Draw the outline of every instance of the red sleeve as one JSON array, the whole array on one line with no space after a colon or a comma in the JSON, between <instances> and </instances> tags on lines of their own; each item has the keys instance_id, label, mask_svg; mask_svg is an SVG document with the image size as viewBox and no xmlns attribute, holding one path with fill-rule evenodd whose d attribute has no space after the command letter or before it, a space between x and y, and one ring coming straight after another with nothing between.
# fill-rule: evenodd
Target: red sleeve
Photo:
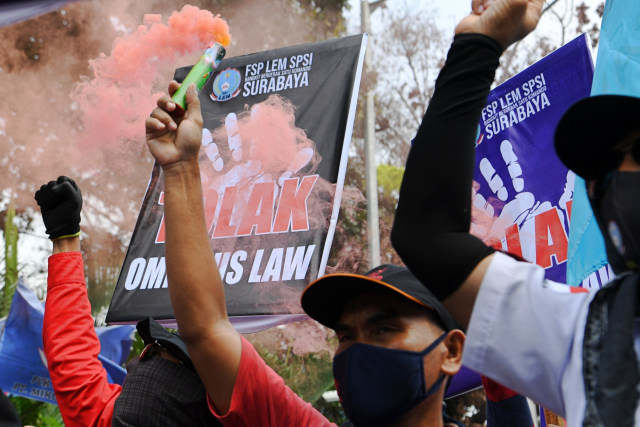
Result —
<instances>
[{"instance_id":1,"label":"red sleeve","mask_svg":"<svg viewBox=\"0 0 640 427\"><path fill-rule=\"evenodd\" d=\"M96 335L85 283L81 252L65 252L53 255L49 258L48 287L43 326L43 340L45 353L52 382L56 397L66 427L85 427L89 426L110 427L114 403L121 390L121 386L108 383L106 372L97 358L100 350L100 344Z\"/></svg>"},{"instance_id":2,"label":"red sleeve","mask_svg":"<svg viewBox=\"0 0 640 427\"><path fill-rule=\"evenodd\" d=\"M228 413L222 416L218 415L207 395L211 412L218 418L225 427L246 426L321 426L335 426L307 402L302 399L286 386L282 378L265 363L250 343L242 336L242 351L240 365L233 392L231 404Z\"/></svg>"}]
</instances>

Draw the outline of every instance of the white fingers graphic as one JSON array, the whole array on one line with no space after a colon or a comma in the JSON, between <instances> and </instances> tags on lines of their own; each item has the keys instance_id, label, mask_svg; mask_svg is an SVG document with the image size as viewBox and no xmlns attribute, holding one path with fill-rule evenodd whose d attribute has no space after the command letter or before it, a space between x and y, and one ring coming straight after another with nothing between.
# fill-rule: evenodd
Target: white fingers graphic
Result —
<instances>
[{"instance_id":1,"label":"white fingers graphic","mask_svg":"<svg viewBox=\"0 0 640 427\"><path fill-rule=\"evenodd\" d=\"M504 140L501 144L500 149L503 158L508 168L509 173L512 180L513 186L517 192L521 192L524 188L524 180L522 177L522 170L517 157L513 150L512 144L508 140Z\"/></svg>"},{"instance_id":2,"label":"white fingers graphic","mask_svg":"<svg viewBox=\"0 0 640 427\"><path fill-rule=\"evenodd\" d=\"M228 143L232 156L235 161L240 161L242 158L242 140L239 131L238 123L236 114L232 112L227 115L225 119L225 125L228 137Z\"/></svg>"},{"instance_id":3,"label":"white fingers graphic","mask_svg":"<svg viewBox=\"0 0 640 427\"><path fill-rule=\"evenodd\" d=\"M493 193L502 201L507 201L508 193L501 178L496 173L495 169L487 158L483 158L480 162L479 167L481 172L485 179L488 183Z\"/></svg>"}]
</instances>

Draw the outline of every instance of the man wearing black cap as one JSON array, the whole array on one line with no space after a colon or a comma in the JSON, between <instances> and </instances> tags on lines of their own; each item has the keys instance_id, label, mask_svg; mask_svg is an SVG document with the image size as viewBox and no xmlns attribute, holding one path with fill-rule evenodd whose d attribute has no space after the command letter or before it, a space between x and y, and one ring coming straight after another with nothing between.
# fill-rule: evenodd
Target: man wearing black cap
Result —
<instances>
[{"instance_id":1,"label":"man wearing black cap","mask_svg":"<svg viewBox=\"0 0 640 427\"><path fill-rule=\"evenodd\" d=\"M302 295L302 307L309 316L336 331L339 342L333 367L335 383L345 413L354 424L359 426L416 425L440 425L444 388L443 383L460 369L464 335L449 314L429 291L404 267L385 265L372 270L365 276L342 274L327 275L310 284Z\"/></svg>"},{"instance_id":2,"label":"man wearing black cap","mask_svg":"<svg viewBox=\"0 0 640 427\"><path fill-rule=\"evenodd\" d=\"M210 426L220 425L208 410L205 388L190 362L186 347L178 336L168 331L150 318L138 322L137 329L147 346L140 357L127 363L128 372L122 387L108 382L106 372L98 358L100 343L95 331L84 273L82 255L80 251L80 215L82 207L82 194L75 181L67 177L61 177L42 186L34 195L40 207L47 234L53 243L53 253L48 262L47 294L43 324L43 338L44 350L53 387L63 420L67 427L102 426L106 427L181 426Z\"/></svg>"},{"instance_id":3,"label":"man wearing black cap","mask_svg":"<svg viewBox=\"0 0 640 427\"><path fill-rule=\"evenodd\" d=\"M277 426L313 426L332 425L322 415L292 392L278 375L264 363L255 350L232 326L227 316L223 285L211 250L205 225L198 160L200 146L202 118L196 91L192 85L187 92L188 109L184 117L174 117L175 105L168 95L161 97L146 125L148 147L164 172L166 243L165 249L170 296L179 327L195 366L207 389L212 412L226 425ZM455 323L434 297L404 268L385 266L372 271L369 276L341 275L327 276L309 285L302 298L302 305L312 317L337 331L340 341L334 372L340 395L349 418L357 425L368 426L415 425L444 426L442 402L446 378L456 373L460 367L464 334L455 328ZM170 92L175 91L179 84L171 82Z\"/></svg>"},{"instance_id":4,"label":"man wearing black cap","mask_svg":"<svg viewBox=\"0 0 640 427\"><path fill-rule=\"evenodd\" d=\"M515 13L524 14L534 5L538 16L543 2L519 0L495 0L478 15L471 15L460 23L446 62L438 78L434 94L409 154L392 236L394 246L412 272L438 297L468 332L463 361L465 365L525 395L566 418L570 426L640 426L638 356L640 337L637 318L639 276L640 199L637 195L640 184L640 99L620 96L600 96L581 101L569 110L558 125L555 138L556 150L561 160L585 180L593 209L605 239L608 257L618 278L595 294L545 280L542 268L494 251L469 233L475 133L502 51L527 33L501 38L487 29L491 20L494 27L508 4L513 4Z\"/></svg>"},{"instance_id":5,"label":"man wearing black cap","mask_svg":"<svg viewBox=\"0 0 640 427\"><path fill-rule=\"evenodd\" d=\"M335 331L339 342L333 366L334 379L343 409L351 421L358 426L424 425L429 426L438 425L446 383L460 368L460 353L465 337L458 324L435 297L407 268L391 265L381 265L363 275L347 274L334 274L325 276L310 284L303 292L301 301L303 309L312 318ZM533 423L525 398L488 379L483 378L487 399L487 427L531 427Z\"/></svg>"},{"instance_id":6,"label":"man wearing black cap","mask_svg":"<svg viewBox=\"0 0 640 427\"><path fill-rule=\"evenodd\" d=\"M169 95L163 95L146 123L147 145L164 173L165 259L171 302L179 327L195 366L206 387L212 412L226 425L271 426L322 426L331 424L322 415L292 392L278 375L264 363L250 343L233 328L227 316L223 284L213 256L205 223L198 157L201 148L202 116L195 85L187 89L187 109L185 115L176 114L176 106ZM407 269L394 266L380 266L365 276L344 274L325 276L310 284L302 295L302 306L311 317L336 331L340 342L334 362L334 377L345 412L354 424L360 426L442 426L450 423L443 414L442 403L446 380L460 369L464 334L436 299ZM495 425L532 426L529 410L519 421L512 417ZM168 91L173 94L180 85L172 81Z\"/></svg>"}]
</instances>

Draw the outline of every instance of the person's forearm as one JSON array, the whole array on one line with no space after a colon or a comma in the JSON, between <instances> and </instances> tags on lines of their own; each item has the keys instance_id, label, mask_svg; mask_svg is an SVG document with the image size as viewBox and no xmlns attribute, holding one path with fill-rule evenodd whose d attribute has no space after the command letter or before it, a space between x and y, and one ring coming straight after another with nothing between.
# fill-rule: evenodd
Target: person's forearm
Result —
<instances>
[{"instance_id":1,"label":"person's forearm","mask_svg":"<svg viewBox=\"0 0 640 427\"><path fill-rule=\"evenodd\" d=\"M393 245L409 268L443 300L460 285L478 263L490 252L484 244L469 234L472 180L474 169L474 142L481 111L486 101L502 49L496 42L486 36L466 34L456 36L445 64L437 80L434 94L411 148L401 188L392 237Z\"/></svg>"},{"instance_id":2,"label":"person's forearm","mask_svg":"<svg viewBox=\"0 0 640 427\"><path fill-rule=\"evenodd\" d=\"M186 343L194 365L215 407L221 414L225 414L229 408L239 366L242 346L239 334L233 328L227 316L223 284L210 245L205 223L200 175L197 159L187 162L179 162L164 168L165 213L166 233L165 253L170 296L179 331Z\"/></svg>"},{"instance_id":3,"label":"person's forearm","mask_svg":"<svg viewBox=\"0 0 640 427\"><path fill-rule=\"evenodd\" d=\"M473 180L475 151L474 142L481 111L485 104L499 62L500 50L497 44L486 36L464 34L456 36L445 64L438 77L433 96L411 148L400 193L399 214L419 218L425 214L435 216L439 213L456 215L450 223L461 231L467 231L470 224L471 184ZM412 197L401 197L406 193Z\"/></svg>"},{"instance_id":4,"label":"person's forearm","mask_svg":"<svg viewBox=\"0 0 640 427\"><path fill-rule=\"evenodd\" d=\"M166 238L165 250L169 288L172 304L181 333L187 337L193 333L198 333L218 321L228 321L223 287L210 244L206 229L199 167L196 159L192 161L176 163L164 168L164 175Z\"/></svg>"}]
</instances>

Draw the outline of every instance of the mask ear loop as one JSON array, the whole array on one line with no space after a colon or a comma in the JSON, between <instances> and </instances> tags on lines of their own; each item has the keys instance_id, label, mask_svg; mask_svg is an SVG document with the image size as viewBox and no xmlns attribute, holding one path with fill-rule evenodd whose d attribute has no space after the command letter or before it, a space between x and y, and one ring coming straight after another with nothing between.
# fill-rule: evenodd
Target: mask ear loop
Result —
<instances>
[{"instance_id":1,"label":"mask ear loop","mask_svg":"<svg viewBox=\"0 0 640 427\"><path fill-rule=\"evenodd\" d=\"M443 332L439 337L421 352L420 352L422 356L424 356L430 352L445 339L448 334L448 332Z\"/></svg>"},{"instance_id":2,"label":"mask ear loop","mask_svg":"<svg viewBox=\"0 0 640 427\"><path fill-rule=\"evenodd\" d=\"M439 377L433 385L427 390L425 394L425 398L433 394L441 385L447 376L446 374L442 373L441 373Z\"/></svg>"},{"instance_id":3,"label":"mask ear loop","mask_svg":"<svg viewBox=\"0 0 640 427\"><path fill-rule=\"evenodd\" d=\"M448 375L441 373L437 380L436 380L432 386L428 388L425 394L424 398L426 398L434 393L441 385ZM421 352L422 356L424 357L443 341L449 333L445 331L431 344Z\"/></svg>"}]
</instances>

